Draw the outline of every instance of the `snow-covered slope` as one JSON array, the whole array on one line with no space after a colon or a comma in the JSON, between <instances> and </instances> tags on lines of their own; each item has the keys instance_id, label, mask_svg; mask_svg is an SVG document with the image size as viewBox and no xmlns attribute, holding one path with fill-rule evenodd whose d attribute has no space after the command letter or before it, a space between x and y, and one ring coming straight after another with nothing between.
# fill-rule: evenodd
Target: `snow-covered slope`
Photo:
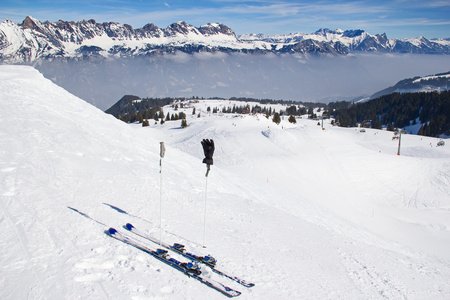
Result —
<instances>
[{"instance_id":1,"label":"snow-covered slope","mask_svg":"<svg viewBox=\"0 0 450 300\"><path fill-rule=\"evenodd\" d=\"M0 299L155 299L223 299L223 295L176 271L138 250L122 244L103 233L110 225L119 228L129 221L149 232L159 235L160 194L162 198L162 238L168 242L183 242L189 250L216 256L220 268L255 283L255 287L248 289L225 279L220 281L242 292L241 299L448 299L450 295L450 224L449 217L450 147L436 147L436 139L402 135L402 156L396 156L397 142L391 140L392 133L368 130L365 134L353 129L334 128L326 123L324 132L314 121L299 119L295 126L283 120L278 126L261 116L209 116L205 108L229 103L202 101L194 105L203 116L191 115L192 108L186 108L188 128L182 130L178 121L144 127L124 124L54 85L29 66L0 66L0 222L2 230L0 265ZM204 138L213 138L216 144L215 159L207 183L200 141ZM204 198L207 198L206 249L202 248ZM165 141L167 150L159 174L159 141Z\"/></svg>"}]
</instances>

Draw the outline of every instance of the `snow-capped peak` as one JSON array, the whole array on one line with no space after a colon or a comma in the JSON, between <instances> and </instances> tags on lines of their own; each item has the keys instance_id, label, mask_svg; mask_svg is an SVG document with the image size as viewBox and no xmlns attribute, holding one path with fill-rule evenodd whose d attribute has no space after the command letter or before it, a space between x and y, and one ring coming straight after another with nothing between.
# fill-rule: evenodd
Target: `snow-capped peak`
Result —
<instances>
[{"instance_id":1,"label":"snow-capped peak","mask_svg":"<svg viewBox=\"0 0 450 300\"><path fill-rule=\"evenodd\" d=\"M68 58L101 55L108 57L125 56L140 56L155 55L166 52L173 53L177 51L186 52L190 54L200 52L239 52L243 51L247 53L294 53L302 55L345 55L353 51L368 51L446 54L450 53L450 44L443 41L430 41L424 38L400 41L387 39L386 35L372 35L362 30L345 30L340 29L332 30L324 28L310 34L296 33L284 35L245 34L237 37L232 29L224 24L212 23L196 27L183 21L175 22L163 30L150 23L141 28L133 29L130 25L113 22L98 23L94 20L74 22L61 21L43 23L29 16L20 24L16 25L7 20L0 25L0 60L7 62L31 62L41 59L60 57ZM307 46L315 44L312 50Z\"/></svg>"}]
</instances>

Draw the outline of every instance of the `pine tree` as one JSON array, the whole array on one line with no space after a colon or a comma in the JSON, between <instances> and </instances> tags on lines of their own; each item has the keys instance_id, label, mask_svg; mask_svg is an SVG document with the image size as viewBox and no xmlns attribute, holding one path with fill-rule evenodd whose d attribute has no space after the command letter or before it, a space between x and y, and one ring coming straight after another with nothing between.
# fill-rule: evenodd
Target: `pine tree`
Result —
<instances>
[{"instance_id":1,"label":"pine tree","mask_svg":"<svg viewBox=\"0 0 450 300\"><path fill-rule=\"evenodd\" d=\"M288 120L289 122L295 124L296 122L296 118L292 115L291 114Z\"/></svg>"},{"instance_id":2,"label":"pine tree","mask_svg":"<svg viewBox=\"0 0 450 300\"><path fill-rule=\"evenodd\" d=\"M286 113L291 115L295 115L297 114L297 110L296 106L293 105L291 106L290 107L286 109Z\"/></svg>"},{"instance_id":3,"label":"pine tree","mask_svg":"<svg viewBox=\"0 0 450 300\"><path fill-rule=\"evenodd\" d=\"M182 128L186 128L188 126L187 123L186 119L182 119L181 126Z\"/></svg>"},{"instance_id":4,"label":"pine tree","mask_svg":"<svg viewBox=\"0 0 450 300\"><path fill-rule=\"evenodd\" d=\"M272 120L272 121L278 125L282 122L281 121L280 114L277 112L276 112L273 117Z\"/></svg>"},{"instance_id":5,"label":"pine tree","mask_svg":"<svg viewBox=\"0 0 450 300\"><path fill-rule=\"evenodd\" d=\"M312 119L314 119L314 110L311 106L308 111L308 115L310 115L308 117Z\"/></svg>"}]
</instances>

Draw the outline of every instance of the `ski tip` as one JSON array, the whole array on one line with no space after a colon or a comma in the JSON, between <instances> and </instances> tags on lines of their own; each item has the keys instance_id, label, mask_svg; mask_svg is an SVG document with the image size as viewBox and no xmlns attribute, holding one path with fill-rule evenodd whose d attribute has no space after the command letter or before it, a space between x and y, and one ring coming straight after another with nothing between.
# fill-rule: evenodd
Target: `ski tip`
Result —
<instances>
[{"instance_id":1,"label":"ski tip","mask_svg":"<svg viewBox=\"0 0 450 300\"><path fill-rule=\"evenodd\" d=\"M117 230L113 228L109 228L108 233L110 234L108 235L113 235L117 233Z\"/></svg>"},{"instance_id":2,"label":"ski tip","mask_svg":"<svg viewBox=\"0 0 450 300\"><path fill-rule=\"evenodd\" d=\"M131 231L134 227L132 224L128 223L125 225L125 227L126 229Z\"/></svg>"},{"instance_id":3,"label":"ski tip","mask_svg":"<svg viewBox=\"0 0 450 300\"><path fill-rule=\"evenodd\" d=\"M241 296L241 292L237 291L227 287L225 287L226 295L227 296L230 298L239 296L240 294Z\"/></svg>"}]
</instances>

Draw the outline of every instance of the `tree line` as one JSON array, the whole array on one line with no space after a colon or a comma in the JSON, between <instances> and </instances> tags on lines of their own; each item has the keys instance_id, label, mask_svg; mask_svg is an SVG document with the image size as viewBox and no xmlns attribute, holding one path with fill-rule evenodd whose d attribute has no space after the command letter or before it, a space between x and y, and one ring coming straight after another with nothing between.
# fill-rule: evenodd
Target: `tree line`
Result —
<instances>
[{"instance_id":1,"label":"tree line","mask_svg":"<svg viewBox=\"0 0 450 300\"><path fill-rule=\"evenodd\" d=\"M230 113L234 114L251 113L261 113L269 117L278 114L275 118L278 122L278 117L283 115L294 116L306 115L310 118L317 118L314 112L314 108L319 108L319 111L323 110L323 118L333 117L338 125L344 127L355 127L359 124L364 127L380 129L384 127L392 131L398 128L403 128L417 123L422 124L418 134L429 136L450 135L450 91L419 93L397 93L386 95L363 103L353 103L344 101L325 103L309 103L278 100L243 98L232 97L228 100L254 102L255 105L246 104L240 105L225 106L220 109L216 107L208 107L207 112L212 113ZM187 98L147 98L141 99L135 96L127 95L106 111L127 123L144 122L148 125L148 120L153 119L157 122L161 122L177 120L186 120L184 112L164 115L162 107L169 104L173 105L176 111L178 107L183 108L183 101ZM277 112L271 107L262 104L285 104L287 109ZM193 101L203 98L193 97ZM293 122L296 118L288 118ZM225 100L217 97L214 99ZM195 107L192 113L195 114Z\"/></svg>"},{"instance_id":2,"label":"tree line","mask_svg":"<svg viewBox=\"0 0 450 300\"><path fill-rule=\"evenodd\" d=\"M339 126L346 127L355 127L358 123L365 127L380 129L385 126L388 130L393 130L397 128L404 128L411 125L422 124L418 134L435 137L444 134L450 135L450 91L437 92L407 93L402 94L396 93L385 95L367 102L353 104L346 108L335 109L332 113L336 121Z\"/></svg>"}]
</instances>

